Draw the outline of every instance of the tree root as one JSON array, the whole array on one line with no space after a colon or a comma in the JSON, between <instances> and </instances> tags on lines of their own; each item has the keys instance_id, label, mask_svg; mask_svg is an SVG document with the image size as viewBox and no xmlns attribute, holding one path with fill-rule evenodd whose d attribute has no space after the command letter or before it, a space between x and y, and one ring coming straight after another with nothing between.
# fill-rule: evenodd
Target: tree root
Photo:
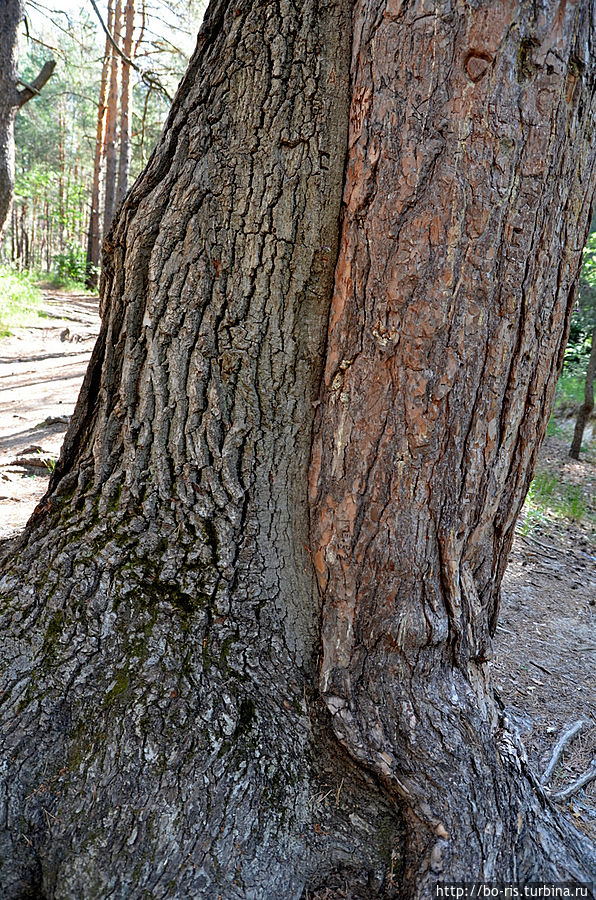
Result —
<instances>
[{"instance_id":1,"label":"tree root","mask_svg":"<svg viewBox=\"0 0 596 900\"><path fill-rule=\"evenodd\" d=\"M596 780L596 759L594 759L588 769L574 782L566 788L558 792L551 795L555 800L565 800L572 796L594 780Z\"/></svg>"},{"instance_id":2,"label":"tree root","mask_svg":"<svg viewBox=\"0 0 596 900\"><path fill-rule=\"evenodd\" d=\"M546 787L559 760L566 746L579 732L587 724L585 720L579 720L563 732L555 746L550 760L539 783L546 789L552 800L566 800L596 779L596 759L593 759L587 770L570 785L560 791L554 792Z\"/></svg>"},{"instance_id":3,"label":"tree root","mask_svg":"<svg viewBox=\"0 0 596 900\"><path fill-rule=\"evenodd\" d=\"M555 746L549 763L547 766L541 779L541 784L546 786L560 758L565 747L582 728L586 724L584 720L579 720L567 729L560 737Z\"/></svg>"}]
</instances>

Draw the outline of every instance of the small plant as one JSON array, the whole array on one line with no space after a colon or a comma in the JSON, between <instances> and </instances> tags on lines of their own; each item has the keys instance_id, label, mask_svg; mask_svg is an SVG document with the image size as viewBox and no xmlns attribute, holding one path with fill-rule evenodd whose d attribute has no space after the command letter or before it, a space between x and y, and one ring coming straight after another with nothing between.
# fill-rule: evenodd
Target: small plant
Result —
<instances>
[{"instance_id":1,"label":"small plant","mask_svg":"<svg viewBox=\"0 0 596 900\"><path fill-rule=\"evenodd\" d=\"M555 408L559 413L566 414L573 414L583 401L584 389L584 380L580 375L563 373L560 377L557 385L555 397Z\"/></svg>"},{"instance_id":2,"label":"small plant","mask_svg":"<svg viewBox=\"0 0 596 900\"><path fill-rule=\"evenodd\" d=\"M522 510L518 531L525 536L529 534L544 523L547 519L542 506L537 502L536 495L535 478L531 484L525 499Z\"/></svg>"},{"instance_id":3,"label":"small plant","mask_svg":"<svg viewBox=\"0 0 596 900\"><path fill-rule=\"evenodd\" d=\"M42 451L38 451L38 455L40 460L49 472L53 473L56 465L57 459L49 457L43 455Z\"/></svg>"},{"instance_id":4,"label":"small plant","mask_svg":"<svg viewBox=\"0 0 596 900\"><path fill-rule=\"evenodd\" d=\"M546 523L549 515L569 519L579 523L585 516L587 512L587 505L580 486L568 483L561 483L556 475L549 472L539 472L535 477L531 484L522 509L518 531L523 535L527 535L536 528Z\"/></svg>"},{"instance_id":5,"label":"small plant","mask_svg":"<svg viewBox=\"0 0 596 900\"><path fill-rule=\"evenodd\" d=\"M558 480L556 476L548 472L537 473L532 483L533 497L535 505L543 507L549 506L556 493L558 484Z\"/></svg>"}]
</instances>

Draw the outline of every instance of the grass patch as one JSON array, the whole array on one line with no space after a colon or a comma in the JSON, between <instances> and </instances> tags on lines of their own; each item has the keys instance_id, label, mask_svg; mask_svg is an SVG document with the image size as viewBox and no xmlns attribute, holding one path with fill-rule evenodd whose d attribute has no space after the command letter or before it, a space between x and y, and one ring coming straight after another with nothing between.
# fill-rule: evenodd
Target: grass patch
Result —
<instances>
[{"instance_id":1,"label":"grass patch","mask_svg":"<svg viewBox=\"0 0 596 900\"><path fill-rule=\"evenodd\" d=\"M14 328L22 327L37 324L41 311L42 295L26 274L13 271L6 267L0 267L0 337L6 337L11 335Z\"/></svg>"},{"instance_id":2,"label":"grass patch","mask_svg":"<svg viewBox=\"0 0 596 900\"><path fill-rule=\"evenodd\" d=\"M522 509L519 526L519 531L523 534L527 534L537 527L544 526L552 519L566 519L578 523L585 519L592 519L582 486L560 480L555 474L546 471L537 473L531 484Z\"/></svg>"},{"instance_id":3,"label":"grass patch","mask_svg":"<svg viewBox=\"0 0 596 900\"><path fill-rule=\"evenodd\" d=\"M583 402L584 398L584 390L585 378L580 375L576 375L563 373L560 377L557 383L554 406L556 411L562 414L567 414L574 413Z\"/></svg>"},{"instance_id":4,"label":"grass patch","mask_svg":"<svg viewBox=\"0 0 596 900\"><path fill-rule=\"evenodd\" d=\"M565 433L562 428L553 415L551 415L547 425L547 429L546 433L548 437L557 436L561 436Z\"/></svg>"}]
</instances>

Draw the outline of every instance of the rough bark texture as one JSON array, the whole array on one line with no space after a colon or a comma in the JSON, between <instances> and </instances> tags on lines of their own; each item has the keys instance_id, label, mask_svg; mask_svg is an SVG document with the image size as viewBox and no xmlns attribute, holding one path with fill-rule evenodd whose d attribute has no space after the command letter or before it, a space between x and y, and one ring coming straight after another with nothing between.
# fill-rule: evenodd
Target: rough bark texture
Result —
<instances>
[{"instance_id":1,"label":"rough bark texture","mask_svg":"<svg viewBox=\"0 0 596 900\"><path fill-rule=\"evenodd\" d=\"M585 133L592 122L591 5L562 3L533 20L534 5L439 3L265 2L214 0L158 147L108 235L102 285L103 326L50 488L23 536L3 552L1 626L5 638L0 699L4 777L0 799L0 879L6 900L154 897L279 900L347 884L356 900L419 892L432 871L449 877L552 875L565 842L568 853L557 872L585 876L588 852L537 792L487 688L485 665L502 567L553 386L589 211L579 192L593 186L593 153ZM324 601L323 705L315 691L321 613L313 557ZM343 183L344 205L323 396L318 397L335 270ZM313 539L306 490L314 411L320 401L312 475ZM408 829L408 850L402 848L400 802Z\"/></svg>"},{"instance_id":2,"label":"rough bark texture","mask_svg":"<svg viewBox=\"0 0 596 900\"><path fill-rule=\"evenodd\" d=\"M594 380L596 372L596 326L592 333L592 342L591 351L586 372L584 388L584 400L578 411L575 425L573 438L569 453L570 457L579 460L579 456L585 427L594 408Z\"/></svg>"},{"instance_id":3,"label":"rough bark texture","mask_svg":"<svg viewBox=\"0 0 596 900\"><path fill-rule=\"evenodd\" d=\"M130 193L108 242L102 288L105 319L51 489L21 542L8 548L4 579L1 719L5 773L1 803L0 878L5 897L89 898L292 898L345 876L364 897L390 895L392 861L400 857L398 820L391 799L337 747L313 690L319 641L317 589L308 553L307 469L335 261L347 131L350 2L324 5L315 0L259 4L213 3L200 34L198 47L149 168Z\"/></svg>"},{"instance_id":4,"label":"rough bark texture","mask_svg":"<svg viewBox=\"0 0 596 900\"><path fill-rule=\"evenodd\" d=\"M339 739L401 798L408 827L405 881L408 892L427 897L435 879L592 878L595 853L566 831L532 779L488 687L487 668L503 570L552 400L590 216L594 181L595 49L593 3L485 3L359 0L355 10L349 150L339 255L330 321L324 386L317 414L311 478L313 556L324 601L321 687Z\"/></svg>"}]
</instances>

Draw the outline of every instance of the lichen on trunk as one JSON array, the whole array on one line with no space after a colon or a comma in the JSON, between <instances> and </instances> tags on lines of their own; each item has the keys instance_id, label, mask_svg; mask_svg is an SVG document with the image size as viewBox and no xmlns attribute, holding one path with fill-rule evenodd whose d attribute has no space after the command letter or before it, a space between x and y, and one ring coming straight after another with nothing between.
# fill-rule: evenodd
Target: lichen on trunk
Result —
<instances>
[{"instance_id":1,"label":"lichen on trunk","mask_svg":"<svg viewBox=\"0 0 596 900\"><path fill-rule=\"evenodd\" d=\"M160 143L110 233L101 284L103 325L50 489L21 539L9 547L4 567L2 616L7 639L2 664L3 757L7 776L3 789L0 879L10 899L26 890L48 898L172 896L214 898L296 896L342 866L379 891L387 881L400 827L391 801L324 734L322 709L313 691L318 643L318 597L308 553L307 467L336 253L347 127L350 4L309 2L281 4L212 3Z\"/></svg>"}]
</instances>

